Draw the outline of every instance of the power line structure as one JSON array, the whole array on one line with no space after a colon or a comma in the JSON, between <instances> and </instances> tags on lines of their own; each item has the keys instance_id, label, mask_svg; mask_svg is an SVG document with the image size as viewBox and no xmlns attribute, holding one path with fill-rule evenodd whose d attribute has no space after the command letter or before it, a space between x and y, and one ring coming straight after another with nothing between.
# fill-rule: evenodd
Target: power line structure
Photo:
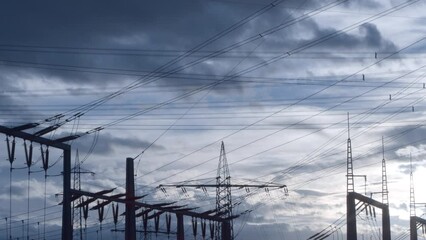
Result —
<instances>
[{"instance_id":1,"label":"power line structure","mask_svg":"<svg viewBox=\"0 0 426 240\"><path fill-rule=\"evenodd\" d=\"M382 209L382 240L390 240L391 238L390 224L389 207L388 205L374 200L356 192L355 193L354 187L353 176L354 178L353 172L352 149L350 134L349 119L349 112L348 114L348 130L347 153L347 196L346 194L347 218L346 222L347 226L347 240L357 240L356 209L356 205L355 200L358 200L358 203L362 203L366 207L368 206L370 210L370 216L371 214L371 206ZM382 176L382 181L387 178ZM383 186L388 184L387 183L383 183ZM383 169L382 172L383 175Z\"/></svg>"},{"instance_id":2,"label":"power line structure","mask_svg":"<svg viewBox=\"0 0 426 240\"><path fill-rule=\"evenodd\" d=\"M415 0L402 3L387 10L358 22L325 36L293 49L288 52L270 59L266 62L255 65L237 73L225 79L220 80L206 86L196 89L181 96L182 97L174 98L161 104L155 108L170 104L172 102L192 95L197 92L217 85L241 75L258 69L267 65L301 52L309 48L317 45L337 36L354 29L364 23L373 21L394 12L402 9L419 1ZM150 81L144 82L140 82L141 78L128 86L103 98L77 108L72 111L68 111L61 115L68 114L72 112L77 112L73 116L77 114L84 114L111 99L121 95L133 89L146 84ZM297 22L313 16L327 9L341 4L346 1L336 1L307 14L300 18L295 19L285 24L280 25L265 31L248 39L250 42L264 37ZM81 134L82 135L90 134L119 123L128 120L153 109L152 107L150 109L141 111L93 129ZM218 51L213 56L207 55L208 58L210 58L228 51L228 47ZM164 76L158 75L154 70L151 81L154 81ZM185 66L185 68L206 60L206 58L202 58ZM241 46L247 43L247 40L231 45L233 48ZM166 75L170 75L183 69L178 68L168 72ZM321 91L322 91L331 87L342 81L338 81L335 83L330 85ZM384 58L373 64L373 65L385 59Z\"/></svg>"},{"instance_id":3,"label":"power line structure","mask_svg":"<svg viewBox=\"0 0 426 240\"><path fill-rule=\"evenodd\" d=\"M416 215L416 203L415 199L414 180L412 162L412 157L410 152L410 222L410 240L417 240L418 238L418 234L417 232L419 228L422 228L423 234L425 234L426 220ZM421 204L424 205L424 203Z\"/></svg>"},{"instance_id":4,"label":"power line structure","mask_svg":"<svg viewBox=\"0 0 426 240\"><path fill-rule=\"evenodd\" d=\"M332 235L346 223L347 233L347 240L358 240L357 231L357 217L361 212L365 211L367 215L367 221L370 227L375 224L373 219L373 225L370 221L370 218L376 218L375 208L378 208L382 210L382 235L378 234L379 239L387 240L391 239L390 219L389 210L388 199L387 182L386 167L384 155L384 142L382 137L382 152L383 156L382 163L382 193L382 202L379 202L371 198L356 192L354 186L354 177L359 176L367 176L365 175L354 175L353 167L352 148L352 143L350 134L349 113L348 114L348 133L346 157L346 173L347 171L346 180L346 222L342 218L337 220L326 228L308 238L314 240L322 240Z\"/></svg>"},{"instance_id":5,"label":"power line structure","mask_svg":"<svg viewBox=\"0 0 426 240\"><path fill-rule=\"evenodd\" d=\"M11 128L6 127L0 125L0 133L4 134L8 137L13 137L12 144L11 148L8 143L7 145L9 150L9 159L14 159L15 151L15 138L19 138L25 141L29 141L34 143L38 143L42 146L52 147L63 151L63 196L62 219L62 240L72 240L72 232L71 199L70 191L71 187L71 149L70 145L64 143L60 140L52 140L47 138L41 137L50 132L55 130L57 128L48 127L39 131L34 134L30 134L23 131L35 127L34 124L26 124ZM12 230L10 228L10 239L12 238L11 234Z\"/></svg>"},{"instance_id":6,"label":"power line structure","mask_svg":"<svg viewBox=\"0 0 426 240\"><path fill-rule=\"evenodd\" d=\"M215 211L195 212L195 208L188 207L180 205L175 205L175 202L167 202L154 204L150 204L137 200L147 196L136 196L134 185L134 158L126 158L126 193L122 193L111 195L106 195L113 192L115 189L104 190L99 192L94 193L86 191L74 189L69 189L73 201L85 196L87 199L75 207L87 207L91 203L97 201L97 205L91 208L91 210L98 210L98 212L103 212L102 208L111 203L118 203L126 205L125 216L125 227L124 231L126 240L136 240L136 217L143 217L143 233L146 234L150 231L147 228L148 220L153 218L155 226L155 233L159 233L159 226L160 216L164 214L166 216L167 234L170 234L171 214L176 214L176 219L177 229L176 234L177 240L185 240L184 220L184 216L192 217L193 231L195 236L197 232L197 223L196 219L201 219L202 233L204 238L206 233L206 221L209 220L212 226L216 226L213 222L222 225L222 228L227 228L229 219L215 213ZM114 211L114 224L116 224L116 219L118 215L118 207ZM99 220L103 219L103 213L99 215ZM142 209L139 213L135 213L138 209ZM223 240L230 240L230 238L226 238ZM123 231L115 229L113 231ZM213 231L212 237L215 235Z\"/></svg>"},{"instance_id":7,"label":"power line structure","mask_svg":"<svg viewBox=\"0 0 426 240\"><path fill-rule=\"evenodd\" d=\"M162 184L158 186L165 194L167 187L180 188L186 193L186 188L194 188L201 189L207 193L207 188L214 188L216 193L215 198L215 208L213 211L216 216L219 216L225 220L222 224L216 224L214 228L214 240L229 240L234 238L233 220L241 215L239 214L235 214L233 209L234 205L232 195L232 188L242 189L243 187L249 193L249 188L264 189L268 192L274 189L283 189L286 195L289 193L286 185L270 183L262 184L232 184L224 143L222 140L221 145L216 178L216 184L188 184L184 183L180 184Z\"/></svg>"}]
</instances>

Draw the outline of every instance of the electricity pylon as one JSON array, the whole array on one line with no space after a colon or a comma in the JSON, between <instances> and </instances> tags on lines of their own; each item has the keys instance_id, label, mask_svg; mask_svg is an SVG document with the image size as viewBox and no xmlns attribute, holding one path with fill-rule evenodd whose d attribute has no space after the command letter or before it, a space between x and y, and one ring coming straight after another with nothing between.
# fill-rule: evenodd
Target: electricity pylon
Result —
<instances>
[{"instance_id":1,"label":"electricity pylon","mask_svg":"<svg viewBox=\"0 0 426 240\"><path fill-rule=\"evenodd\" d=\"M239 216L233 214L232 192L231 189L236 188L240 189L243 188L249 189L250 188L263 188L266 190L270 188L283 188L286 194L288 193L287 187L286 185L270 184L232 184L224 143L222 141L216 178L216 184L167 184L159 185L159 188L163 189L166 187L174 187L183 189L187 187L200 188L204 190L208 188L216 188L216 206L214 211L216 216L220 217L225 220L223 224L216 224L214 239L217 240L234 240L233 229L233 220Z\"/></svg>"}]
</instances>

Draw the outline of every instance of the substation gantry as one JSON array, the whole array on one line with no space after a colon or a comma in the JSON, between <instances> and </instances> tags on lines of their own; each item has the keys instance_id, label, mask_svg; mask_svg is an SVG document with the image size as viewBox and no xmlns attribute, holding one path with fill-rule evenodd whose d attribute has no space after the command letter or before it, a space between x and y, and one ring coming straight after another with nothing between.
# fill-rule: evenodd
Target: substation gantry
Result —
<instances>
[{"instance_id":1,"label":"substation gantry","mask_svg":"<svg viewBox=\"0 0 426 240\"><path fill-rule=\"evenodd\" d=\"M251 188L264 189L267 191L270 189L283 189L285 194L288 195L288 190L286 185L269 183L271 184L232 184L225 149L224 143L222 141L216 178L216 184L164 184L157 186L164 192L166 192L165 187L181 188L185 192L187 188L192 188L203 189L204 192L208 188L212 188L216 189L216 207L212 212L215 216L219 216L225 220L222 224L216 224L215 229L215 240L223 240L234 239L233 223L233 219L239 217L239 215L233 215L232 188L239 189L245 189L247 190Z\"/></svg>"},{"instance_id":2,"label":"substation gantry","mask_svg":"<svg viewBox=\"0 0 426 240\"><path fill-rule=\"evenodd\" d=\"M391 240L390 218L389 214L388 195L387 180L386 169L386 165L384 156L384 152L383 137L382 140L383 157L382 162L382 202L377 201L373 199L358 193L354 189L354 177L353 170L352 151L351 140L349 131L348 130L347 151L347 194L346 198L347 214L347 240L357 240L357 227L356 222L357 210L355 201L360 202L365 205L365 209L368 205L371 209L371 206L378 208L382 210L382 240ZM374 213L376 211L373 209Z\"/></svg>"},{"instance_id":3,"label":"substation gantry","mask_svg":"<svg viewBox=\"0 0 426 240\"><path fill-rule=\"evenodd\" d=\"M425 203L416 203L415 201L414 186L414 180L412 166L411 154L410 157L410 240L417 240L418 238L418 234L417 232L419 228L422 228L422 231L424 235L426 232L426 220L416 215L416 205L418 204L425 205Z\"/></svg>"}]
</instances>

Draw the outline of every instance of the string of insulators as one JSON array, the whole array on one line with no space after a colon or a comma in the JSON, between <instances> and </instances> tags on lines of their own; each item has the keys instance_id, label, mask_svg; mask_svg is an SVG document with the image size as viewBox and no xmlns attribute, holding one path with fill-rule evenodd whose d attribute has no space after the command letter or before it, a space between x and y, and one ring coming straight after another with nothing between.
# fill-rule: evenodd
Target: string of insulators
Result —
<instances>
[{"instance_id":1,"label":"string of insulators","mask_svg":"<svg viewBox=\"0 0 426 240\"><path fill-rule=\"evenodd\" d=\"M26 141L24 141L25 154L26 158L26 163L29 168L31 167L32 163L33 149L32 142L30 142L30 145L28 150Z\"/></svg>"},{"instance_id":2,"label":"string of insulators","mask_svg":"<svg viewBox=\"0 0 426 240\"><path fill-rule=\"evenodd\" d=\"M198 225L197 220L197 218L196 217L192 217L192 227L194 238L196 238L197 234Z\"/></svg>"},{"instance_id":3,"label":"string of insulators","mask_svg":"<svg viewBox=\"0 0 426 240\"><path fill-rule=\"evenodd\" d=\"M7 146L8 156L10 164L12 164L15 158L15 148L16 142L15 143L15 138L14 136L12 142L9 141L9 136L6 137Z\"/></svg>"},{"instance_id":4,"label":"string of insulators","mask_svg":"<svg viewBox=\"0 0 426 240\"><path fill-rule=\"evenodd\" d=\"M205 219L201 219L201 224L200 222L201 228L202 239L205 239L206 235L206 221Z\"/></svg>"},{"instance_id":5,"label":"string of insulators","mask_svg":"<svg viewBox=\"0 0 426 240\"><path fill-rule=\"evenodd\" d=\"M169 196L165 188L164 187L160 187L160 189L164 194L167 198Z\"/></svg>"},{"instance_id":6,"label":"string of insulators","mask_svg":"<svg viewBox=\"0 0 426 240\"><path fill-rule=\"evenodd\" d=\"M146 213L142 215L143 224L144 232L147 233L148 218L148 213Z\"/></svg>"},{"instance_id":7,"label":"string of insulators","mask_svg":"<svg viewBox=\"0 0 426 240\"><path fill-rule=\"evenodd\" d=\"M285 196L289 196L289 192L287 187L285 187L283 188L284 194Z\"/></svg>"},{"instance_id":8,"label":"string of insulators","mask_svg":"<svg viewBox=\"0 0 426 240\"><path fill-rule=\"evenodd\" d=\"M88 213L89 207L88 209L88 204L84 204L86 205L82 205L83 213L83 217L85 220L86 222L88 218Z\"/></svg>"},{"instance_id":9,"label":"string of insulators","mask_svg":"<svg viewBox=\"0 0 426 240\"><path fill-rule=\"evenodd\" d=\"M168 213L164 216L166 216L166 226L167 234L170 235L171 229L171 215L172 214Z\"/></svg>"},{"instance_id":10,"label":"string of insulators","mask_svg":"<svg viewBox=\"0 0 426 240\"><path fill-rule=\"evenodd\" d=\"M364 208L360 211L364 211L365 210L366 215L368 218L368 212L367 205L363 203L363 204L360 206Z\"/></svg>"},{"instance_id":11,"label":"string of insulators","mask_svg":"<svg viewBox=\"0 0 426 240\"><path fill-rule=\"evenodd\" d=\"M185 196L185 197L189 197L189 196L185 187L181 187L181 189L182 191Z\"/></svg>"},{"instance_id":12,"label":"string of insulators","mask_svg":"<svg viewBox=\"0 0 426 240\"><path fill-rule=\"evenodd\" d=\"M116 229L118 221L118 214L119 210L118 212L119 208L117 203L115 206L113 202L112 204L113 220L114 221L115 229Z\"/></svg>"},{"instance_id":13,"label":"string of insulators","mask_svg":"<svg viewBox=\"0 0 426 240\"><path fill-rule=\"evenodd\" d=\"M98 218L100 223L102 223L104 219L104 206L99 203L101 202L97 201L97 204L101 206L98 208Z\"/></svg>"},{"instance_id":14,"label":"string of insulators","mask_svg":"<svg viewBox=\"0 0 426 240\"><path fill-rule=\"evenodd\" d=\"M368 206L370 216L372 217L373 216L372 211L371 205Z\"/></svg>"},{"instance_id":15,"label":"string of insulators","mask_svg":"<svg viewBox=\"0 0 426 240\"><path fill-rule=\"evenodd\" d=\"M202 190L206 196L208 196L208 192L206 188L206 186L205 188L203 185Z\"/></svg>"},{"instance_id":16,"label":"string of insulators","mask_svg":"<svg viewBox=\"0 0 426 240\"><path fill-rule=\"evenodd\" d=\"M214 223L211 221L209 221L210 236L212 240L213 238L214 240L215 227Z\"/></svg>"},{"instance_id":17,"label":"string of insulators","mask_svg":"<svg viewBox=\"0 0 426 240\"><path fill-rule=\"evenodd\" d=\"M49 167L49 149L47 145L45 152L43 149L43 147L41 144L40 148L41 152L42 163L44 171L48 171L47 170Z\"/></svg>"},{"instance_id":18,"label":"string of insulators","mask_svg":"<svg viewBox=\"0 0 426 240\"><path fill-rule=\"evenodd\" d=\"M162 214L156 214L154 218L154 224L156 235L156 237L159 231L159 227L160 215Z\"/></svg>"}]
</instances>

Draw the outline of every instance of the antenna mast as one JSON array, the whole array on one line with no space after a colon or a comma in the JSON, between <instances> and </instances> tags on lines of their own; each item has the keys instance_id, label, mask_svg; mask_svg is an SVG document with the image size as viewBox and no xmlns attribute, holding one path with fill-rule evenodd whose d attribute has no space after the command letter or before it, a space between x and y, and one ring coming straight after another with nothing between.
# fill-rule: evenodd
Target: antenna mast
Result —
<instances>
[{"instance_id":1,"label":"antenna mast","mask_svg":"<svg viewBox=\"0 0 426 240\"><path fill-rule=\"evenodd\" d=\"M217 184L216 191L216 213L223 213L223 217L229 219L229 226L225 227L228 229L223 229L223 226L220 224L216 224L215 230L216 234L215 235L216 239L221 239L222 234L230 235L233 240L233 232L232 209L231 184L231 180L225 149L223 141L221 144L221 148L218 167L217 171L216 184ZM230 231L230 233L225 233L226 231Z\"/></svg>"},{"instance_id":2,"label":"antenna mast","mask_svg":"<svg viewBox=\"0 0 426 240\"><path fill-rule=\"evenodd\" d=\"M347 114L348 130L347 151L347 193L352 192L354 192L354 181L353 170L352 151L350 134L349 117L349 113Z\"/></svg>"},{"instance_id":3,"label":"antenna mast","mask_svg":"<svg viewBox=\"0 0 426 240\"><path fill-rule=\"evenodd\" d=\"M412 157L410 152L410 217L412 217L416 216L415 202L414 187L413 171L412 168Z\"/></svg>"},{"instance_id":4,"label":"antenna mast","mask_svg":"<svg viewBox=\"0 0 426 240\"><path fill-rule=\"evenodd\" d=\"M384 156L385 151L384 146L384 139L382 135L382 157L383 155L382 162L382 203L387 205L389 204L388 197L388 191L387 180L386 165L385 154Z\"/></svg>"}]
</instances>

